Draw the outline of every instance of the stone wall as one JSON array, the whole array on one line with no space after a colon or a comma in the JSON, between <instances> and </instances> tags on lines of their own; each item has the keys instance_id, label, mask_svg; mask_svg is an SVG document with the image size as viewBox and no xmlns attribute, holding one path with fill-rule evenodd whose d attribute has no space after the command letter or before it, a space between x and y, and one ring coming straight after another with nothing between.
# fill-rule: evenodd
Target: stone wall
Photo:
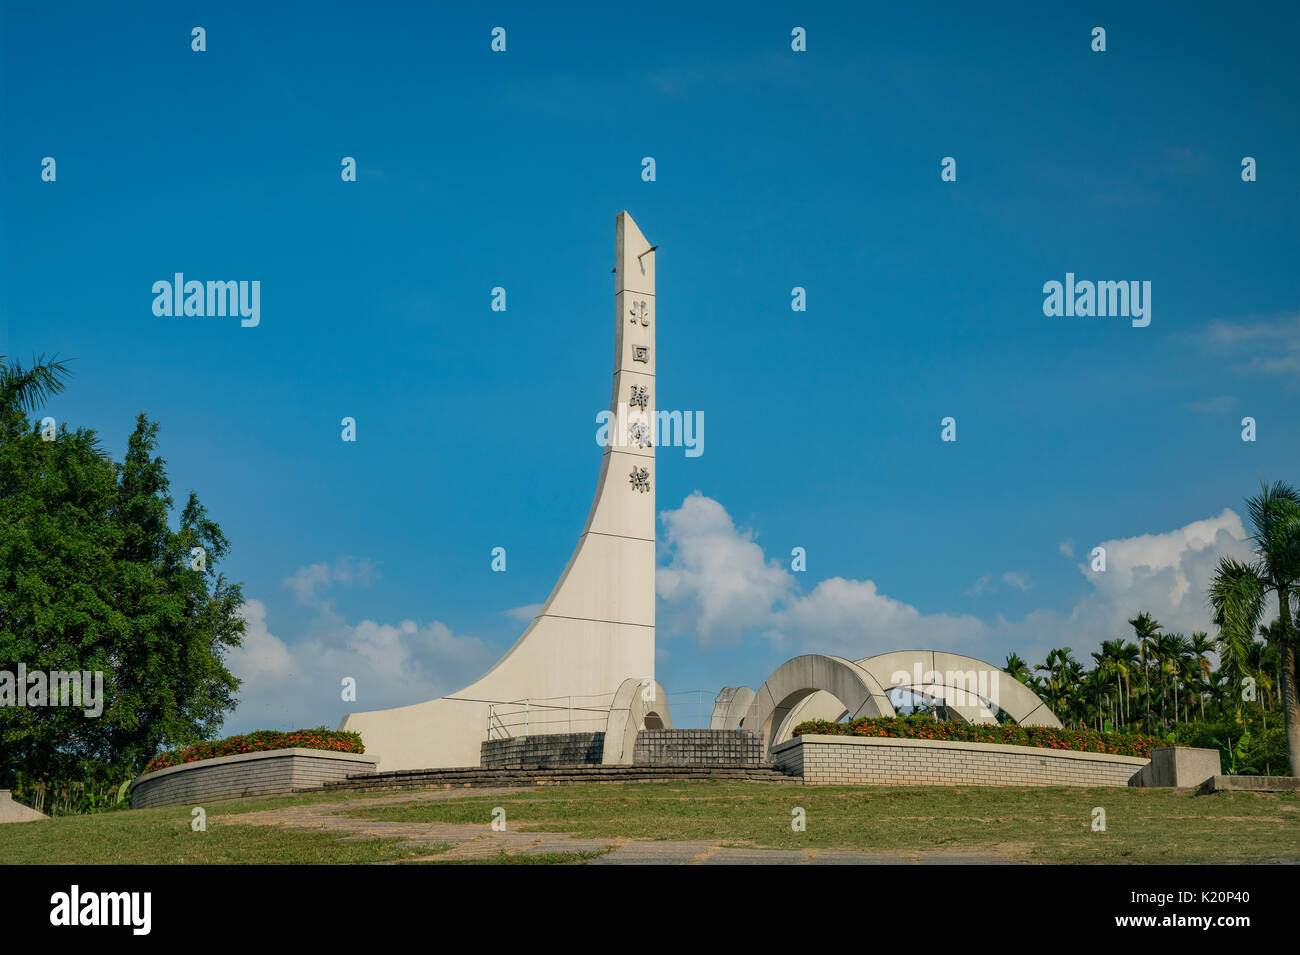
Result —
<instances>
[{"instance_id":1,"label":"stone wall","mask_svg":"<svg viewBox=\"0 0 1300 955\"><path fill-rule=\"evenodd\" d=\"M1134 776L1129 785L1144 787L1171 787L1188 788L1199 787L1212 777L1221 774L1221 755L1219 750L1178 746L1169 746L1153 749L1151 762Z\"/></svg>"},{"instance_id":2,"label":"stone wall","mask_svg":"<svg viewBox=\"0 0 1300 955\"><path fill-rule=\"evenodd\" d=\"M699 765L764 766L762 742L758 734L740 730L705 730L665 729L639 731L635 741L633 765L673 765L682 766Z\"/></svg>"},{"instance_id":3,"label":"stone wall","mask_svg":"<svg viewBox=\"0 0 1300 955\"><path fill-rule=\"evenodd\" d=\"M773 759L777 767L789 775L802 776L805 784L892 785L903 786L952 785L1007 786L1125 786L1149 761L1140 758L996 744L927 740L805 735L773 747Z\"/></svg>"},{"instance_id":4,"label":"stone wall","mask_svg":"<svg viewBox=\"0 0 1300 955\"><path fill-rule=\"evenodd\" d=\"M289 794L296 791L319 788L328 782L342 780L351 775L370 773L376 768L375 758L363 755L301 748L288 748L207 759L160 770L137 777L130 789L133 809L186 804L193 805L240 798Z\"/></svg>"},{"instance_id":5,"label":"stone wall","mask_svg":"<svg viewBox=\"0 0 1300 955\"><path fill-rule=\"evenodd\" d=\"M535 767L541 768L594 765L602 764L605 732L572 733L536 735L483 741L480 748L481 767L494 769Z\"/></svg>"}]
</instances>

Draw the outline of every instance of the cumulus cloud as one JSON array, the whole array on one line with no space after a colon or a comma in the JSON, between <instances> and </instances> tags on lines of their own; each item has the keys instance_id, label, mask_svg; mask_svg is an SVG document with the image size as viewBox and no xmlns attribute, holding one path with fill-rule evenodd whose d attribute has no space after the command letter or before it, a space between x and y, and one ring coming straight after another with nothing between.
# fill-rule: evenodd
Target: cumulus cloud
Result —
<instances>
[{"instance_id":1,"label":"cumulus cloud","mask_svg":"<svg viewBox=\"0 0 1300 955\"><path fill-rule=\"evenodd\" d=\"M1126 621L1145 609L1171 631L1212 631L1205 591L1220 555L1247 556L1250 548L1241 519L1233 510L1165 532L1106 540L1107 571L1093 573L1089 563L1078 564L1083 592L1068 607L1044 607L1012 619L1000 615L988 620L962 613L928 612L880 592L874 581L836 577L821 581L805 594L776 560L768 560L751 531L738 529L720 502L695 493L680 508L662 513L669 567L658 572L662 631L696 636L703 645L719 639L763 639L789 653L818 652L857 658L898 648L943 648L999 662L1012 650L1031 660L1042 659L1051 647L1070 646L1081 660L1103 640L1132 634ZM1034 582L1026 573L984 574L970 592L983 593L999 588L1028 591ZM1057 550L1073 555L1073 541L1062 541Z\"/></svg>"},{"instance_id":2,"label":"cumulus cloud","mask_svg":"<svg viewBox=\"0 0 1300 955\"><path fill-rule=\"evenodd\" d=\"M783 607L773 609L771 627L764 635L783 644L791 644L803 651L813 650L854 659L895 649L914 648L948 649L959 652L962 646L982 643L987 638L987 627L974 616L957 614L924 614L911 605L880 593L874 582L836 577L821 581L808 595L792 595Z\"/></svg>"},{"instance_id":3,"label":"cumulus cloud","mask_svg":"<svg viewBox=\"0 0 1300 955\"><path fill-rule=\"evenodd\" d=\"M410 619L388 624L368 619L352 624L321 603L305 637L290 641L277 636L268 626L266 606L253 598L240 608L247 626L242 645L228 653L227 668L244 682L237 694L240 702L224 727L230 733L262 728L287 729L327 724L333 726L348 712L405 705L439 697L470 683L489 667L497 655L479 638L456 635L442 622L419 623ZM356 681L357 702L342 701L342 681L349 676ZM317 581L317 572L306 567L289 580ZM304 592L316 596L314 588Z\"/></svg>"},{"instance_id":4,"label":"cumulus cloud","mask_svg":"<svg viewBox=\"0 0 1300 955\"><path fill-rule=\"evenodd\" d=\"M1126 620L1147 609L1168 630L1183 631L1210 630L1207 588L1221 554L1246 559L1251 551L1242 519L1228 507L1218 515L1167 532L1103 541L1099 544L1106 550L1106 572L1092 572L1089 562L1077 565L1093 590L1076 605L1072 617L1113 635L1130 630Z\"/></svg>"},{"instance_id":5,"label":"cumulus cloud","mask_svg":"<svg viewBox=\"0 0 1300 955\"><path fill-rule=\"evenodd\" d=\"M722 504L697 492L686 498L680 508L660 514L664 529L663 546L670 556L667 566L657 569L656 587L669 617L669 627L691 632L703 643L732 642L747 629L768 624L772 605L782 600L794 587L793 575L775 560L768 560L750 531L738 529Z\"/></svg>"}]
</instances>

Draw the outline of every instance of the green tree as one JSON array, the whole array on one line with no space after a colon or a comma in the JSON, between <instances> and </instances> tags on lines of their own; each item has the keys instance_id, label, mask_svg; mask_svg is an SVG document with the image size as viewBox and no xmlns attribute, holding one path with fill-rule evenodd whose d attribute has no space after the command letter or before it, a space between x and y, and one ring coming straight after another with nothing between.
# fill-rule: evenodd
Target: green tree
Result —
<instances>
[{"instance_id":1,"label":"green tree","mask_svg":"<svg viewBox=\"0 0 1300 955\"><path fill-rule=\"evenodd\" d=\"M1146 715L1144 727L1146 732L1151 732L1151 717L1150 713L1151 695L1151 676L1150 667L1154 656L1157 638L1161 630L1161 625L1150 616L1145 610L1127 622L1135 629L1141 671L1143 676Z\"/></svg>"},{"instance_id":2,"label":"green tree","mask_svg":"<svg viewBox=\"0 0 1300 955\"><path fill-rule=\"evenodd\" d=\"M1263 618L1270 595L1277 600L1278 626L1268 628L1270 644L1280 655L1281 705L1292 775L1300 772L1300 703L1297 699L1296 648L1297 638L1293 602L1300 598L1300 490L1280 481L1270 485L1261 482L1260 494L1245 500L1253 527L1254 554L1248 562L1222 556L1208 596L1219 631L1219 646L1222 659L1247 672L1250 647Z\"/></svg>"},{"instance_id":3,"label":"green tree","mask_svg":"<svg viewBox=\"0 0 1300 955\"><path fill-rule=\"evenodd\" d=\"M134 771L162 747L186 745L213 735L233 702L238 682L224 667L224 652L240 643L243 631L240 588L215 571L230 546L193 493L180 514L177 531L167 525L172 506L164 461L155 455L158 426L140 414L123 462L117 465L101 452L93 431L60 429L54 441L44 440L26 415L61 387L66 371L60 364L37 362L43 373L11 365L0 371L0 669L14 674L20 661L28 671L102 671L104 712L96 718L70 706L0 707L0 786L11 782L19 771L30 776L80 776L108 766Z\"/></svg>"},{"instance_id":4,"label":"green tree","mask_svg":"<svg viewBox=\"0 0 1300 955\"><path fill-rule=\"evenodd\" d=\"M1032 673L1025 661L1013 652L1007 655L1003 668L1006 673L1021 684L1029 685L1032 680Z\"/></svg>"},{"instance_id":5,"label":"green tree","mask_svg":"<svg viewBox=\"0 0 1300 955\"><path fill-rule=\"evenodd\" d=\"M20 362L7 362L7 356L0 355L0 442L27 428L29 424L25 416L42 405L46 399L62 392L70 372L65 362L54 360L46 361L43 356L36 359L31 368L24 369Z\"/></svg>"},{"instance_id":6,"label":"green tree","mask_svg":"<svg viewBox=\"0 0 1300 955\"><path fill-rule=\"evenodd\" d=\"M1211 666L1208 654L1214 650L1214 643L1205 632L1197 632L1192 635L1191 642L1191 647L1195 665L1200 672L1200 681L1198 685L1198 694L1201 720L1205 721L1205 694L1209 686L1211 675Z\"/></svg>"}]
</instances>

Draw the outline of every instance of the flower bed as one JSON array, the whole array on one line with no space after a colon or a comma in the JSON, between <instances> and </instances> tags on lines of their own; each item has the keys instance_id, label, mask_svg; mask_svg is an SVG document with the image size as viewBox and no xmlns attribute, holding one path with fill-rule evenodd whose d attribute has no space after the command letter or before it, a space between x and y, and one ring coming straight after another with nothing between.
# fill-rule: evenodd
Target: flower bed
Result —
<instances>
[{"instance_id":1,"label":"flower bed","mask_svg":"<svg viewBox=\"0 0 1300 955\"><path fill-rule=\"evenodd\" d=\"M958 721L938 721L921 715L881 718L865 718L843 723L821 720L805 721L794 728L792 736L810 735L880 737L999 744L1137 757L1150 759L1152 746L1165 745L1158 737L1104 733L1094 731L1038 726L970 724Z\"/></svg>"},{"instance_id":2,"label":"flower bed","mask_svg":"<svg viewBox=\"0 0 1300 955\"><path fill-rule=\"evenodd\" d=\"M261 731L198 744L185 749L161 753L149 761L142 775L166 768L214 758L268 750L299 748L358 754L364 753L364 747L359 733L331 731L322 727L289 732Z\"/></svg>"}]
</instances>

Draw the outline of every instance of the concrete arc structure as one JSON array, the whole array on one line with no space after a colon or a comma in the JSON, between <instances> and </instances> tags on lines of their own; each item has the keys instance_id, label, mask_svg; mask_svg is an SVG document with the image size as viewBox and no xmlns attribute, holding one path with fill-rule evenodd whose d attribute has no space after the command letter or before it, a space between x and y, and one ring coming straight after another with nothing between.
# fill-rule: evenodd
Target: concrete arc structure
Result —
<instances>
[{"instance_id":1,"label":"concrete arc structure","mask_svg":"<svg viewBox=\"0 0 1300 955\"><path fill-rule=\"evenodd\" d=\"M901 688L940 700L959 717L970 723L994 723L997 719L979 700L991 702L1017 724L1060 728L1062 724L1046 703L1030 689L997 666L972 657L942 651L921 650L917 651L893 651L855 661L889 689Z\"/></svg>"},{"instance_id":2,"label":"concrete arc structure","mask_svg":"<svg viewBox=\"0 0 1300 955\"><path fill-rule=\"evenodd\" d=\"M847 709L852 718L890 716L896 714L884 689L871 674L854 663L839 657L808 654L791 659L776 670L759 689L742 723L742 729L760 734L765 753L769 753L774 745L780 741L777 737L791 711L808 697L823 690L839 701L841 711Z\"/></svg>"},{"instance_id":3,"label":"concrete arc structure","mask_svg":"<svg viewBox=\"0 0 1300 955\"><path fill-rule=\"evenodd\" d=\"M739 728L757 694L747 686L724 687L716 697L710 720L710 730L733 730Z\"/></svg>"},{"instance_id":4,"label":"concrete arc structure","mask_svg":"<svg viewBox=\"0 0 1300 955\"><path fill-rule=\"evenodd\" d=\"M886 692L901 689L939 700L952 716L970 723L996 723L996 717L983 703L989 701L1019 725L1058 727L1063 726L1047 704L1030 689L996 666L969 656L930 650L903 650L884 653L854 661L855 665L870 675ZM791 707L772 734L773 745L792 739L794 726L813 720L839 721L846 715L847 705L830 689L825 687L804 697Z\"/></svg>"},{"instance_id":5,"label":"concrete arc structure","mask_svg":"<svg viewBox=\"0 0 1300 955\"><path fill-rule=\"evenodd\" d=\"M604 737L602 763L606 765L632 765L637 735L641 729L672 729L673 725L667 695L658 681L629 679L616 691Z\"/></svg>"},{"instance_id":6,"label":"concrete arc structure","mask_svg":"<svg viewBox=\"0 0 1300 955\"><path fill-rule=\"evenodd\" d=\"M572 728L574 712L590 714L591 728L603 730L617 690L629 680L654 681L655 632L655 451L652 437L655 419L655 252L627 211L615 217L614 356L610 408L612 417L593 502L575 550L541 610L510 650L480 679L450 696L404 707L349 714L338 728L361 733L367 755L377 758L379 771L478 766L491 710L503 706L531 706L528 734L562 733ZM546 722L542 716L566 708L570 719Z\"/></svg>"}]
</instances>

